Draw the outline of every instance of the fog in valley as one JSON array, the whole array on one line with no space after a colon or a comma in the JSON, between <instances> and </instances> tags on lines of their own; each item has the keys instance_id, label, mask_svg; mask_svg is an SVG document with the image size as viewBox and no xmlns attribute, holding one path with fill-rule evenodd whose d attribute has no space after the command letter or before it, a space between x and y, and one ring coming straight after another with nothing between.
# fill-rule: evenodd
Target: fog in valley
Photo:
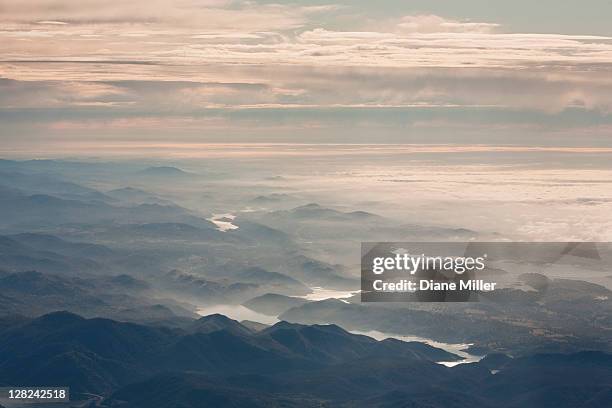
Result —
<instances>
[{"instance_id":1,"label":"fog in valley","mask_svg":"<svg viewBox=\"0 0 612 408\"><path fill-rule=\"evenodd\" d=\"M609 248L603 246L595 263L577 259L556 263L508 262L490 270L504 289L470 303L361 303L360 298L360 246L362 241L463 241L610 241L612 200L610 151L432 146L243 145L202 147L164 159L153 154L148 158L114 156L0 160L0 261L0 307L2 327L8 330L19 322L54 318L74 328L73 318L47 314L66 311L87 318L106 318L186 333L226 331L243 336L272 336L288 324L332 324L336 326L292 326L291 330L337 327L336 335L365 334L370 348L394 339L443 368L475 364L497 373L507 360L492 364L488 354L519 358L541 352L609 351L612 275ZM108 394L125 382L115 375L107 383L79 383L77 390ZM127 387L112 397L141 394Z\"/></svg>"}]
</instances>

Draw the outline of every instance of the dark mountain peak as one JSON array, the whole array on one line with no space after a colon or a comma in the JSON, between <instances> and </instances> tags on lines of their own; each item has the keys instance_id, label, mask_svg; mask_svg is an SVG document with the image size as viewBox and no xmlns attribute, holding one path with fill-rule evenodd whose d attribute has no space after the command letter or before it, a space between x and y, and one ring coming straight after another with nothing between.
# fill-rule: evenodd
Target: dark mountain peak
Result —
<instances>
[{"instance_id":1,"label":"dark mountain peak","mask_svg":"<svg viewBox=\"0 0 612 408\"><path fill-rule=\"evenodd\" d=\"M306 325L284 321L279 321L279 322L268 328L263 331L264 333L271 334L284 331L292 331L294 332L312 335L321 334L345 336L356 338L364 336L353 335L342 328L334 324L314 325Z\"/></svg>"},{"instance_id":2,"label":"dark mountain peak","mask_svg":"<svg viewBox=\"0 0 612 408\"><path fill-rule=\"evenodd\" d=\"M273 293L266 293L266 294L258 296L245 303L247 303L254 300L264 300L262 299L271 300L284 300L289 298L290 299L297 299L285 295Z\"/></svg>"},{"instance_id":3,"label":"dark mountain peak","mask_svg":"<svg viewBox=\"0 0 612 408\"><path fill-rule=\"evenodd\" d=\"M41 316L33 320L32 324L37 326L41 325L47 327L60 327L69 325L85 321L86 319L76 314L66 311L59 311L55 312L52 312Z\"/></svg>"},{"instance_id":4,"label":"dark mountain peak","mask_svg":"<svg viewBox=\"0 0 612 408\"><path fill-rule=\"evenodd\" d=\"M320 324L316 324L314 325L306 326L308 327L332 333L351 335L352 336L353 335L341 327L335 324L326 324L322 325Z\"/></svg>"},{"instance_id":5,"label":"dark mountain peak","mask_svg":"<svg viewBox=\"0 0 612 408\"><path fill-rule=\"evenodd\" d=\"M222 322L233 322L235 321L222 314L218 313L215 313L201 317L198 321L203 322L207 321Z\"/></svg>"},{"instance_id":6,"label":"dark mountain peak","mask_svg":"<svg viewBox=\"0 0 612 408\"><path fill-rule=\"evenodd\" d=\"M368 357L377 357L386 358L393 356L414 360L439 361L448 361L459 360L460 357L436 348L420 343L407 343L399 340L379 341L366 336L353 334L334 324L327 325L305 325L290 323L283 321L261 331L259 335L268 337L290 352L305 358L328 363L346 361Z\"/></svg>"},{"instance_id":7,"label":"dark mountain peak","mask_svg":"<svg viewBox=\"0 0 612 408\"><path fill-rule=\"evenodd\" d=\"M252 331L235 320L229 318L221 314L216 313L202 317L193 324L192 329L200 333L210 333L218 331L225 330L233 334L244 335L252 334Z\"/></svg>"},{"instance_id":8,"label":"dark mountain peak","mask_svg":"<svg viewBox=\"0 0 612 408\"><path fill-rule=\"evenodd\" d=\"M300 324L288 322L283 320L281 320L273 325L267 329L265 331L269 333L270 332L281 330L298 330L308 326Z\"/></svg>"}]
</instances>

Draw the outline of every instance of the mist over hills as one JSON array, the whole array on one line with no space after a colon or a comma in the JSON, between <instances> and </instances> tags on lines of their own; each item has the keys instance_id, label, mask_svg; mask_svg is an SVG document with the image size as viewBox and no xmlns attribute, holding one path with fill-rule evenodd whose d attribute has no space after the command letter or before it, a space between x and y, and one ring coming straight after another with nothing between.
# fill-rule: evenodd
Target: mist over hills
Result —
<instances>
[{"instance_id":1,"label":"mist over hills","mask_svg":"<svg viewBox=\"0 0 612 408\"><path fill-rule=\"evenodd\" d=\"M251 309L264 314L272 316L280 316L284 312L292 308L301 306L309 302L307 300L299 298L280 295L278 294L269 293L253 298L244 303L245 306Z\"/></svg>"},{"instance_id":2,"label":"mist over hills","mask_svg":"<svg viewBox=\"0 0 612 408\"><path fill-rule=\"evenodd\" d=\"M0 0L0 408L612 408L612 0L573 1L311 0ZM51 402L49 387L69 388L69 402Z\"/></svg>"},{"instance_id":3,"label":"mist over hills","mask_svg":"<svg viewBox=\"0 0 612 408\"><path fill-rule=\"evenodd\" d=\"M328 219L329 220L356 220L370 218L381 218L373 214L361 211L344 212L324 207L316 203L309 203L304 205L296 207L288 211L275 211L270 213L269 216L276 218L287 217L322 220Z\"/></svg>"},{"instance_id":4,"label":"mist over hills","mask_svg":"<svg viewBox=\"0 0 612 408\"><path fill-rule=\"evenodd\" d=\"M603 286L576 280L562 279L552 279L541 292L506 289L481 297L479 302L460 304L384 303L372 307L353 298L343 301L333 299L294 305L278 315L281 319L308 324L332 321L352 330L369 330L410 335L416 331L425 337L452 343L477 343L480 350L497 350L517 355L545 351L575 352L584 349L599 349L612 351L607 340L610 334L609 326L612 307L609 301L612 297L612 291ZM255 298L254 307L258 306ZM282 309L277 302L277 309Z\"/></svg>"},{"instance_id":5,"label":"mist over hills","mask_svg":"<svg viewBox=\"0 0 612 408\"><path fill-rule=\"evenodd\" d=\"M128 186L107 191L103 194L126 204L151 204L170 205L174 205L171 200L167 200L144 190Z\"/></svg>"},{"instance_id":6,"label":"mist over hills","mask_svg":"<svg viewBox=\"0 0 612 408\"><path fill-rule=\"evenodd\" d=\"M83 162L55 160L0 161L0 247L0 385L69 385L84 403L112 407L288 406L375 407L485 407L607 406L610 400L610 291L594 268L586 281L525 271L489 270L520 282L470 304L366 304L359 301L359 243L364 240L472 240L488 234L458 225L429 224L413 218L388 216L383 205L357 205L306 184L290 184L289 177L271 177L278 169L259 169L260 162L224 163ZM488 356L478 362L447 367L438 363L463 363L460 356L424 343L391 338L379 341L346 330L421 337L434 341L466 345L471 353ZM224 306L230 315L215 314L200 318L198 312L214 306ZM552 380L554 372L568 372L567 378ZM218 221L233 224L233 229L219 228ZM565 268L589 267L585 264L566 264Z\"/></svg>"}]
</instances>

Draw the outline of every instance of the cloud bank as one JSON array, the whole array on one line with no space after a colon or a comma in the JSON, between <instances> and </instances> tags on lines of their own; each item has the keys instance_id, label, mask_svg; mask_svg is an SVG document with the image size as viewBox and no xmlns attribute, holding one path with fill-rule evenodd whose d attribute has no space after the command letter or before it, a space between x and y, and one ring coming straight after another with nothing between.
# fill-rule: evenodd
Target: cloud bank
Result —
<instances>
[{"instance_id":1,"label":"cloud bank","mask_svg":"<svg viewBox=\"0 0 612 408\"><path fill-rule=\"evenodd\" d=\"M296 142L310 142L308 134L350 142L357 129L346 130L347 120L364 131L375 129L382 141L402 141L402 133L412 137L418 132L435 136L459 127L467 135L479 135L484 142L489 129L499 130L500 135L519 133L558 135L571 129L583 142L601 144L612 125L612 38L599 35L513 32L501 23L423 13L375 18L364 17L357 8L339 4L271 4L226 0L143 1L125 2L90 0L75 3L64 0L22 1L8 0L0 4L0 116L7 125L0 135L8 145L23 137L42 142L41 135L67 134L79 130L120 139L166 127L178 138L199 130L204 141L217 138L221 132L240 141L284 138ZM492 121L486 118L485 112L494 112Z\"/></svg>"}]
</instances>

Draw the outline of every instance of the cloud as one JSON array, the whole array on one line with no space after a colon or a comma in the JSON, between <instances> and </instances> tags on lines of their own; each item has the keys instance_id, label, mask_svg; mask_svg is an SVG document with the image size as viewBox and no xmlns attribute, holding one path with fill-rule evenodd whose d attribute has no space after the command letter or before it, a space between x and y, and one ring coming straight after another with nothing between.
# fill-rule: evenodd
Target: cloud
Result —
<instances>
[{"instance_id":1,"label":"cloud","mask_svg":"<svg viewBox=\"0 0 612 408\"><path fill-rule=\"evenodd\" d=\"M588 79L579 74L536 72L507 72L491 69L456 70L448 68L427 69L417 68L403 69L366 67L356 68L329 68L279 66L241 67L173 67L144 65L129 69L138 73L126 79L122 72L127 64L115 64L107 79L100 78L96 81L85 81L78 78L89 65L97 69L105 64L85 64L78 63L69 68L61 66L56 69L71 73L61 81L33 79L0 81L0 106L18 108L66 107L97 102L116 105L125 110L129 107L188 112L209 108L223 108L234 109L258 107L380 107L477 107L522 110L536 110L553 113L575 108L598 111L605 114L612 111L612 83L605 74L591 73ZM30 68L36 72L38 63Z\"/></svg>"},{"instance_id":2,"label":"cloud","mask_svg":"<svg viewBox=\"0 0 612 408\"><path fill-rule=\"evenodd\" d=\"M277 4L258 4L247 1L217 0L177 0L173 1L161 0L134 0L130 1L106 0L82 0L77 5L69 0L45 0L31 1L7 0L2 3L0 10L5 10L1 18L4 23L17 28L28 28L30 24L56 25L105 26L125 26L120 31L132 29L129 25L144 25L146 30L154 30L164 28L169 32L187 29L214 30L281 30L298 28L306 22L307 17L337 9L329 6L309 7L296 7Z\"/></svg>"},{"instance_id":3,"label":"cloud","mask_svg":"<svg viewBox=\"0 0 612 408\"><path fill-rule=\"evenodd\" d=\"M461 31L410 32L362 31L336 31L318 27L294 33L283 31L299 24L299 19L274 19L264 14L252 20L248 14L240 13L241 19L219 17L230 11L211 13L214 22L197 29L182 26L174 29L153 24L132 24L128 26L106 25L44 25L14 26L0 32L4 45L3 60L8 61L57 61L92 60L107 61L128 60L173 65L206 64L277 65L335 67L392 67L396 68L443 67L462 69L475 67L542 71L548 69L603 71L608 69L612 63L612 38L605 37L538 34L522 34L486 33L461 25ZM233 28L237 26L243 27L240 31Z\"/></svg>"},{"instance_id":4,"label":"cloud","mask_svg":"<svg viewBox=\"0 0 612 408\"><path fill-rule=\"evenodd\" d=\"M61 21L57 21L46 20L42 21L37 21L36 24L47 25L67 25L68 23Z\"/></svg>"},{"instance_id":5,"label":"cloud","mask_svg":"<svg viewBox=\"0 0 612 408\"><path fill-rule=\"evenodd\" d=\"M401 18L397 24L396 31L403 34L410 33L488 33L492 32L499 27L500 24L465 21L461 21L448 19L435 15L409 15Z\"/></svg>"},{"instance_id":6,"label":"cloud","mask_svg":"<svg viewBox=\"0 0 612 408\"><path fill-rule=\"evenodd\" d=\"M175 127L197 128L197 115L217 115L219 110L267 125L273 123L285 132L291 123L304 129L340 128L348 122L346 110L356 111L349 121L365 128L383 126L396 137L407 127L411 131L440 132L455 128L463 132L486 132L487 127L506 134L523 130L557 132L560 126L545 118L561 116L563 125L579 134L603 134L609 123L598 118L612 115L612 38L603 36L527 33L512 33L496 23L453 18L430 14L413 14L352 24L350 30L341 29L343 19L356 20L348 5L303 6L228 0L137 0L129 2L46 0L35 2L10 0L2 3L0 37L3 50L0 60L0 112L16 124L29 109L37 119L59 114L66 128L76 129L80 120L90 123L106 115L114 119L113 129L131 129L164 122L153 118L172 118ZM447 117L406 114L404 110L438 109ZM467 111L492 112L491 119L479 116L472 122ZM567 112L584 111L583 118L595 118L593 123ZM92 128L102 129L108 121L103 120ZM379 113L387 108L391 119ZM333 112L327 116L317 109ZM129 122L134 116L145 119Z\"/></svg>"}]
</instances>

